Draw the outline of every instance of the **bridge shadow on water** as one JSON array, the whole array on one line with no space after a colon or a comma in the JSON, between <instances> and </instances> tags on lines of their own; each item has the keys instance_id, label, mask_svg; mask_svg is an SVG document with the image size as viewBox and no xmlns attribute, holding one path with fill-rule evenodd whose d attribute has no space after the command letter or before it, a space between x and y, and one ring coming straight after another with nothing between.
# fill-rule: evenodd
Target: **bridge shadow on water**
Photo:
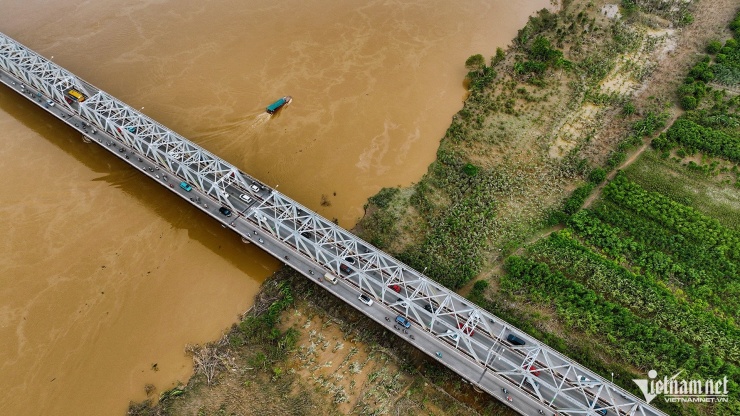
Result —
<instances>
[{"instance_id":1,"label":"bridge shadow on water","mask_svg":"<svg viewBox=\"0 0 740 416\"><path fill-rule=\"evenodd\" d=\"M209 216L171 192L94 142L85 143L77 131L0 83L0 110L8 114L29 129L38 134L100 176L92 181L101 181L126 193L139 203L166 221L175 229L187 230L189 238L198 242L215 254L223 258L245 274L260 281L278 268L279 262L271 256L254 245L242 243L239 235L223 227ZM257 269L261 275L254 275ZM3 140L13 140L6 136Z\"/></svg>"}]
</instances>

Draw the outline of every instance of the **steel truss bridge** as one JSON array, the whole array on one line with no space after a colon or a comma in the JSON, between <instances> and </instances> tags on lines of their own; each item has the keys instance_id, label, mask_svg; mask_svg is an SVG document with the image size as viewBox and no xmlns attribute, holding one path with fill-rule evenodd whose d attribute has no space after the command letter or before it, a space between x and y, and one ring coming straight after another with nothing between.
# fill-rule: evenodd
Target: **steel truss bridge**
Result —
<instances>
[{"instance_id":1,"label":"steel truss bridge","mask_svg":"<svg viewBox=\"0 0 740 416\"><path fill-rule=\"evenodd\" d=\"M0 82L43 108L82 134L86 141L93 141L242 236L243 241L256 244L421 350L450 368L468 381L524 415L619 415L664 416L664 413L483 309L284 195L266 186L239 169L5 35L0 33ZM405 317L412 325L406 332L394 322L396 314ZM333 285L321 278L326 272L339 277L338 284ZM371 306L360 303L357 297L361 292L375 301ZM70 88L85 95L80 100L70 100ZM218 211L223 206L235 213L229 218ZM523 345L515 345L507 338L511 335L517 336ZM193 187L190 192L178 185L185 181Z\"/></svg>"}]
</instances>

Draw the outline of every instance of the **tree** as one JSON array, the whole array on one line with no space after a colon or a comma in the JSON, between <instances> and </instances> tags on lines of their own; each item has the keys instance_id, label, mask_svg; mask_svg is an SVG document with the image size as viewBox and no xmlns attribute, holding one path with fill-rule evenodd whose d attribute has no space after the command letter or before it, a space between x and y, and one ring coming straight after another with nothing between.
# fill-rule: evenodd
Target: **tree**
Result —
<instances>
[{"instance_id":1,"label":"tree","mask_svg":"<svg viewBox=\"0 0 740 416\"><path fill-rule=\"evenodd\" d=\"M466 60L465 65L468 70L472 72L481 72L485 67L485 61L484 57L480 54L476 54L471 56Z\"/></svg>"},{"instance_id":2,"label":"tree","mask_svg":"<svg viewBox=\"0 0 740 416\"><path fill-rule=\"evenodd\" d=\"M498 47L497 47L496 51L496 55L491 59L491 66L494 66L505 59L505 53L502 48Z\"/></svg>"},{"instance_id":3,"label":"tree","mask_svg":"<svg viewBox=\"0 0 740 416\"><path fill-rule=\"evenodd\" d=\"M479 168L471 163L467 163L463 168L463 172L469 176L471 177L475 177L477 175Z\"/></svg>"}]
</instances>

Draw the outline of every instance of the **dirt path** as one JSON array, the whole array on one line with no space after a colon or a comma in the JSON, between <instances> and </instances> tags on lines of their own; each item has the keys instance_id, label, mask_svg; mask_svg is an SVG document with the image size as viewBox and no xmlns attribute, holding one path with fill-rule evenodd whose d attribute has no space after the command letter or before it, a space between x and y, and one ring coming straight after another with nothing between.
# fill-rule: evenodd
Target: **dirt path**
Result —
<instances>
[{"instance_id":1,"label":"dirt path","mask_svg":"<svg viewBox=\"0 0 740 416\"><path fill-rule=\"evenodd\" d=\"M704 50L706 43L709 39L723 39L731 37L727 24L736 13L736 2L732 0L717 0L712 3L712 7L705 7L701 5L694 7L694 23L681 29L675 48L666 58L662 60L636 99L638 103L644 106L651 97L668 97L673 96L676 89L691 65L700 57ZM595 189L585 202L583 207L588 208L601 194L606 183L612 180L618 171L630 166L650 145L653 138L649 138L641 147L634 152L615 170L610 173L605 181ZM661 133L667 130L684 111L676 107Z\"/></svg>"},{"instance_id":2,"label":"dirt path","mask_svg":"<svg viewBox=\"0 0 740 416\"><path fill-rule=\"evenodd\" d=\"M582 208L588 208L599 197L600 197L604 187L614 178L619 171L623 170L635 162L644 151L650 146L653 137L655 137L664 132L673 124L678 117L684 113L683 109L677 111L673 111L671 117L666 121L666 125L659 133L648 139L635 151L617 168L610 172L604 182L597 186L591 194L586 200Z\"/></svg>"}]
</instances>

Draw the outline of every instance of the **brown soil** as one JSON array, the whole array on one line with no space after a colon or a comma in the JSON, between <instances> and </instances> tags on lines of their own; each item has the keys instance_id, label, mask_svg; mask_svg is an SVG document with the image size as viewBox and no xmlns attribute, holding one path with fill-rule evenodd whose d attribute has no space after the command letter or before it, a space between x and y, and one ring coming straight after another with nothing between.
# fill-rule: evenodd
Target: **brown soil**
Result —
<instances>
[{"instance_id":1,"label":"brown soil","mask_svg":"<svg viewBox=\"0 0 740 416\"><path fill-rule=\"evenodd\" d=\"M512 414L505 406L461 383L458 377L400 339L333 297L327 298L324 292L289 269L283 269L265 283L265 290L258 295L252 314L264 312L277 298L272 289L281 284L288 284L297 300L295 304L283 311L278 329L285 331L290 328L298 330L300 335L294 348L284 360L268 364L255 364L254 358L263 350L260 344L252 345L243 350L229 346L234 341L228 336L214 344L220 363L212 384L208 386L202 372L198 370L187 386L182 386L183 394L163 401L151 409L144 404L132 405L129 414L138 416L222 414L237 415L286 414L324 415L333 414L365 414L384 415L407 414L432 415L468 415L483 411L490 413L508 415Z\"/></svg>"}]
</instances>

